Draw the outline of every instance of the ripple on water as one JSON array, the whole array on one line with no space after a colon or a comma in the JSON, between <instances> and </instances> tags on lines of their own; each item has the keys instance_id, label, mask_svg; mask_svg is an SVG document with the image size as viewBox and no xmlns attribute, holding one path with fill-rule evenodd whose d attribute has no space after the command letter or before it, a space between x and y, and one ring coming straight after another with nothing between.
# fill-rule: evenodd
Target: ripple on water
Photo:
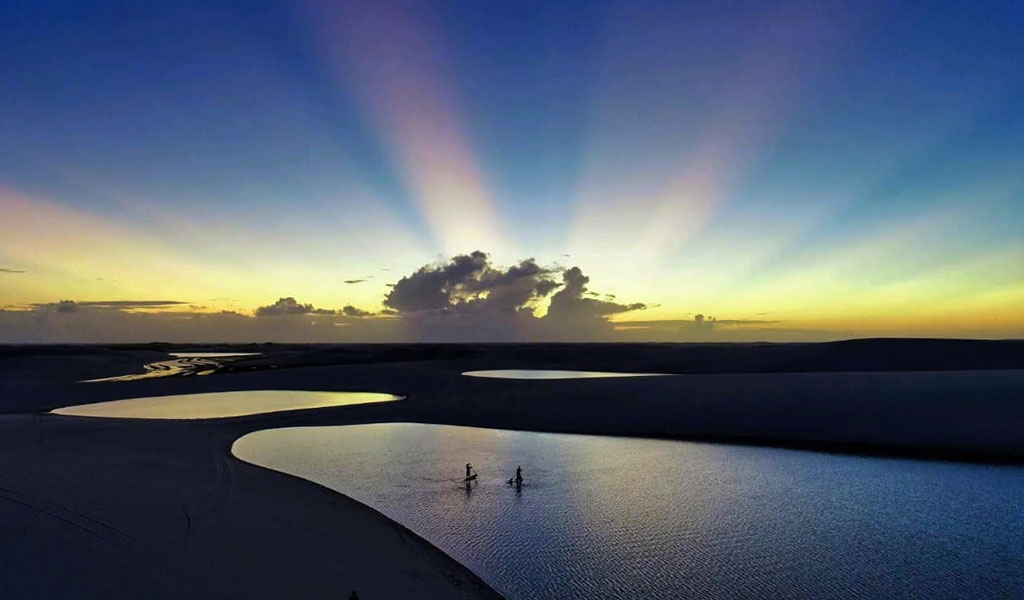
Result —
<instances>
[{"instance_id":1,"label":"ripple on water","mask_svg":"<svg viewBox=\"0 0 1024 600\"><path fill-rule=\"evenodd\" d=\"M415 531L476 572L509 599L628 598L672 599L850 598L855 599L1024 598L1024 468L847 456L789 450L642 439L521 432L420 424L377 424L268 430L245 435L234 444L233 453L244 460L318 482L365 503ZM480 477L468 490L461 481L465 462L472 462ZM527 484L518 493L505 482L521 464Z\"/></svg>"},{"instance_id":2,"label":"ripple on water","mask_svg":"<svg viewBox=\"0 0 1024 600\"><path fill-rule=\"evenodd\" d=\"M54 414L95 417L159 419L204 419L228 417L303 409L310 409L391 401L398 400L402 397L383 393L274 390L254 390L187 394L135 398L65 407L53 410Z\"/></svg>"}]
</instances>

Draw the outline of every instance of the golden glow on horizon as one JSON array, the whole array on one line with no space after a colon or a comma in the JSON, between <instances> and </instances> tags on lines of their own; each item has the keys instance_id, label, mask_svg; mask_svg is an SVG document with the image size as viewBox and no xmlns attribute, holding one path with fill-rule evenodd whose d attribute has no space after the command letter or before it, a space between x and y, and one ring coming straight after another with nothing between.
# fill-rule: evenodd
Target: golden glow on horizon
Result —
<instances>
[{"instance_id":1,"label":"golden glow on horizon","mask_svg":"<svg viewBox=\"0 0 1024 600\"><path fill-rule=\"evenodd\" d=\"M78 301L137 300L177 300L189 303L176 309L208 312L231 310L247 313L282 296L293 296L302 302L335 309L350 303L366 310L377 310L392 274L407 272L421 265L425 249L366 227L318 232L292 230L281 220L278 229L264 236L256 234L259 228L201 219L144 207L157 223L143 227L0 187L0 240L0 266L16 265L26 273L0 275L0 306L22 307L35 303L51 303L65 298ZM378 225L389 222L373 204L361 216ZM341 223L353 221L332 214L330 222ZM366 279L359 284L345 285L345 279ZM350 260L338 263L339 254ZM262 277L260 273L273 273L273 277Z\"/></svg>"},{"instance_id":2,"label":"golden glow on horizon","mask_svg":"<svg viewBox=\"0 0 1024 600\"><path fill-rule=\"evenodd\" d=\"M613 320L628 328L629 322L665 319L691 320L697 311L724 319L779 322L733 326L773 329L804 329L835 332L839 335L956 335L986 337L1008 337L1024 335L1024 243L950 260L940 256L930 264L907 262L919 247L936 247L966 216L954 210L907 222L893 222L890 228L825 254L788 261L783 271L749 271L748 252L732 252L709 266L698 264L676 272L648 270L653 279L645 280L626 260L617 264L574 258L592 278L592 290L616 293L618 301L642 301L656 304L647 310L616 315ZM0 193L0 209L6 217L0 224L0 234L5 242L1 259L28 272L0 277L3 305L26 305L68 298L80 301L123 299L163 299L193 302L201 312L230 309L247 313L286 294L324 308L339 308L347 303L375 311L390 283L424 263L417 255L385 272L369 257L363 271L375 271L374 279L353 286L340 283L341 275L326 280L318 266L305 267L299 262L252 264L215 263L185 247L169 244L126 225L61 205L5 190ZM194 310L188 305L164 310Z\"/></svg>"}]
</instances>

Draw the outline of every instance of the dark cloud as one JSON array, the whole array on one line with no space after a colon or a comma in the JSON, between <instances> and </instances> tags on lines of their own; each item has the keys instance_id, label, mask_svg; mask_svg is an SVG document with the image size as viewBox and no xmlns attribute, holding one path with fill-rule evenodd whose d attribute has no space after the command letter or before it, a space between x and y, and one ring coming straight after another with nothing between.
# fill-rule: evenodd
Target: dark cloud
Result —
<instances>
[{"instance_id":1,"label":"dark cloud","mask_svg":"<svg viewBox=\"0 0 1024 600\"><path fill-rule=\"evenodd\" d=\"M255 312L256 316L261 317L266 317L290 315L333 315L337 312L333 310L316 308L311 304L301 304L293 297L282 297L274 303L270 305L258 307Z\"/></svg>"},{"instance_id":2,"label":"dark cloud","mask_svg":"<svg viewBox=\"0 0 1024 600\"><path fill-rule=\"evenodd\" d=\"M544 318L550 321L562 321L581 324L590 321L602 320L609 315L637 310L645 309L646 305L642 303L623 304L609 300L601 300L587 296L590 278L583 274L579 267L573 267L563 272L563 283L564 287L553 295L547 314Z\"/></svg>"},{"instance_id":3,"label":"dark cloud","mask_svg":"<svg viewBox=\"0 0 1024 600\"><path fill-rule=\"evenodd\" d=\"M178 305L184 305L189 303L184 301L164 300L147 300L143 301L129 300L116 300L114 301L80 301L76 303L80 306L87 306L105 308L123 308L127 309L134 308L145 308L168 307Z\"/></svg>"},{"instance_id":4,"label":"dark cloud","mask_svg":"<svg viewBox=\"0 0 1024 600\"><path fill-rule=\"evenodd\" d=\"M562 285L561 283L551 280L544 279L538 282L535 289L539 296L547 296L548 294Z\"/></svg>"},{"instance_id":5,"label":"dark cloud","mask_svg":"<svg viewBox=\"0 0 1024 600\"><path fill-rule=\"evenodd\" d=\"M13 269L5 268L0 268L0 273L15 274L20 274L25 273L28 271L22 270Z\"/></svg>"},{"instance_id":6,"label":"dark cloud","mask_svg":"<svg viewBox=\"0 0 1024 600\"><path fill-rule=\"evenodd\" d=\"M494 265L487 254L477 251L469 254L459 255L440 263L425 266L399 280L386 295L384 305L397 312L408 336L417 340L476 341L570 340L577 341L613 339L615 332L607 319L609 315L646 308L642 303L625 304L601 299L602 294L587 292L588 279L578 267L569 268L540 266L532 257L507 268ZM535 316L535 309L541 309L549 296L551 302L543 319Z\"/></svg>"},{"instance_id":7,"label":"dark cloud","mask_svg":"<svg viewBox=\"0 0 1024 600\"><path fill-rule=\"evenodd\" d=\"M494 266L485 252L476 251L470 254L456 256L440 264L426 265L410 275L402 277L387 294L384 301L385 306L403 313L414 313L427 311L468 312L512 312L530 309L531 304L546 296L560 285L552 279L555 270L539 266L532 257L506 269Z\"/></svg>"},{"instance_id":8,"label":"dark cloud","mask_svg":"<svg viewBox=\"0 0 1024 600\"><path fill-rule=\"evenodd\" d=\"M343 283L348 284L356 284L364 282L368 279L364 278L361 278L359 279L354 279L344 280Z\"/></svg>"},{"instance_id":9,"label":"dark cloud","mask_svg":"<svg viewBox=\"0 0 1024 600\"><path fill-rule=\"evenodd\" d=\"M341 314L351 317L355 317L359 318L372 316L374 314L369 311L363 310L351 305L346 305L340 310Z\"/></svg>"},{"instance_id":10,"label":"dark cloud","mask_svg":"<svg viewBox=\"0 0 1024 600\"><path fill-rule=\"evenodd\" d=\"M61 300L56 303L39 303L31 305L36 308L47 309L51 308L61 312L75 312L77 308L84 307L103 309L128 310L147 308L166 308L190 304L184 301L164 300L121 300L99 301L83 301Z\"/></svg>"},{"instance_id":11,"label":"dark cloud","mask_svg":"<svg viewBox=\"0 0 1024 600\"><path fill-rule=\"evenodd\" d=\"M488 259L485 253L477 251L469 255L460 255L453 258L447 263L439 266L424 266L412 274L401 278L387 294L384 301L384 305L402 312L414 312L428 310L441 310L451 308L457 299L458 289L464 282L478 277L488 265Z\"/></svg>"}]
</instances>

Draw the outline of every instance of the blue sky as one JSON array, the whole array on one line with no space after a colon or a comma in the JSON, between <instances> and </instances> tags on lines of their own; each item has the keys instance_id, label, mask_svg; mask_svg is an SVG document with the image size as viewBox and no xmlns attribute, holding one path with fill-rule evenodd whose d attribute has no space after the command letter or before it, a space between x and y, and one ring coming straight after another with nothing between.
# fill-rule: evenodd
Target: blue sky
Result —
<instances>
[{"instance_id":1,"label":"blue sky","mask_svg":"<svg viewBox=\"0 0 1024 600\"><path fill-rule=\"evenodd\" d=\"M0 276L0 293L12 304L172 294L204 305L227 296L243 311L287 293L318 304L378 306L390 280L434 259L481 249L506 265L523 258L584 268L598 289L652 305L643 318L678 319L701 311L742 319L765 313L805 325L894 333L924 304L936 308L910 330L936 333L965 331L985 312L990 335L1022 326L1024 229L1024 4L1014 3L515 2L296 3L250 0L243 2L0 2L0 193L20 232L0 248L0 267L28 272L29 277ZM39 247L46 227L27 212L128 240L156 263L150 274L107 260L119 246L53 236ZM370 274L376 277L358 290L331 282ZM175 270L196 274L186 281L151 274Z\"/></svg>"}]
</instances>

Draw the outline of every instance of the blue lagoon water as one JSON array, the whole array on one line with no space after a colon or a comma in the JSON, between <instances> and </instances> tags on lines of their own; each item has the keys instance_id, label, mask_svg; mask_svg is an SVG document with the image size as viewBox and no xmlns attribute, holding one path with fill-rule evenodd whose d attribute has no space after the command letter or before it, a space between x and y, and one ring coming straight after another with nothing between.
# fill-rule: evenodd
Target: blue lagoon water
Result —
<instances>
[{"instance_id":1,"label":"blue lagoon water","mask_svg":"<svg viewBox=\"0 0 1024 600\"><path fill-rule=\"evenodd\" d=\"M717 599L817 598L883 599L1024 598L1024 468L835 455L805 451L628 438L537 433L419 424L378 424L269 430L248 434L237 441L232 451L243 460L316 481L368 505L415 531L476 572L509 599L576 598L694 598ZM467 488L462 481L465 463L472 462L480 478ZM519 490L505 483L522 464L526 484Z\"/></svg>"}]
</instances>

